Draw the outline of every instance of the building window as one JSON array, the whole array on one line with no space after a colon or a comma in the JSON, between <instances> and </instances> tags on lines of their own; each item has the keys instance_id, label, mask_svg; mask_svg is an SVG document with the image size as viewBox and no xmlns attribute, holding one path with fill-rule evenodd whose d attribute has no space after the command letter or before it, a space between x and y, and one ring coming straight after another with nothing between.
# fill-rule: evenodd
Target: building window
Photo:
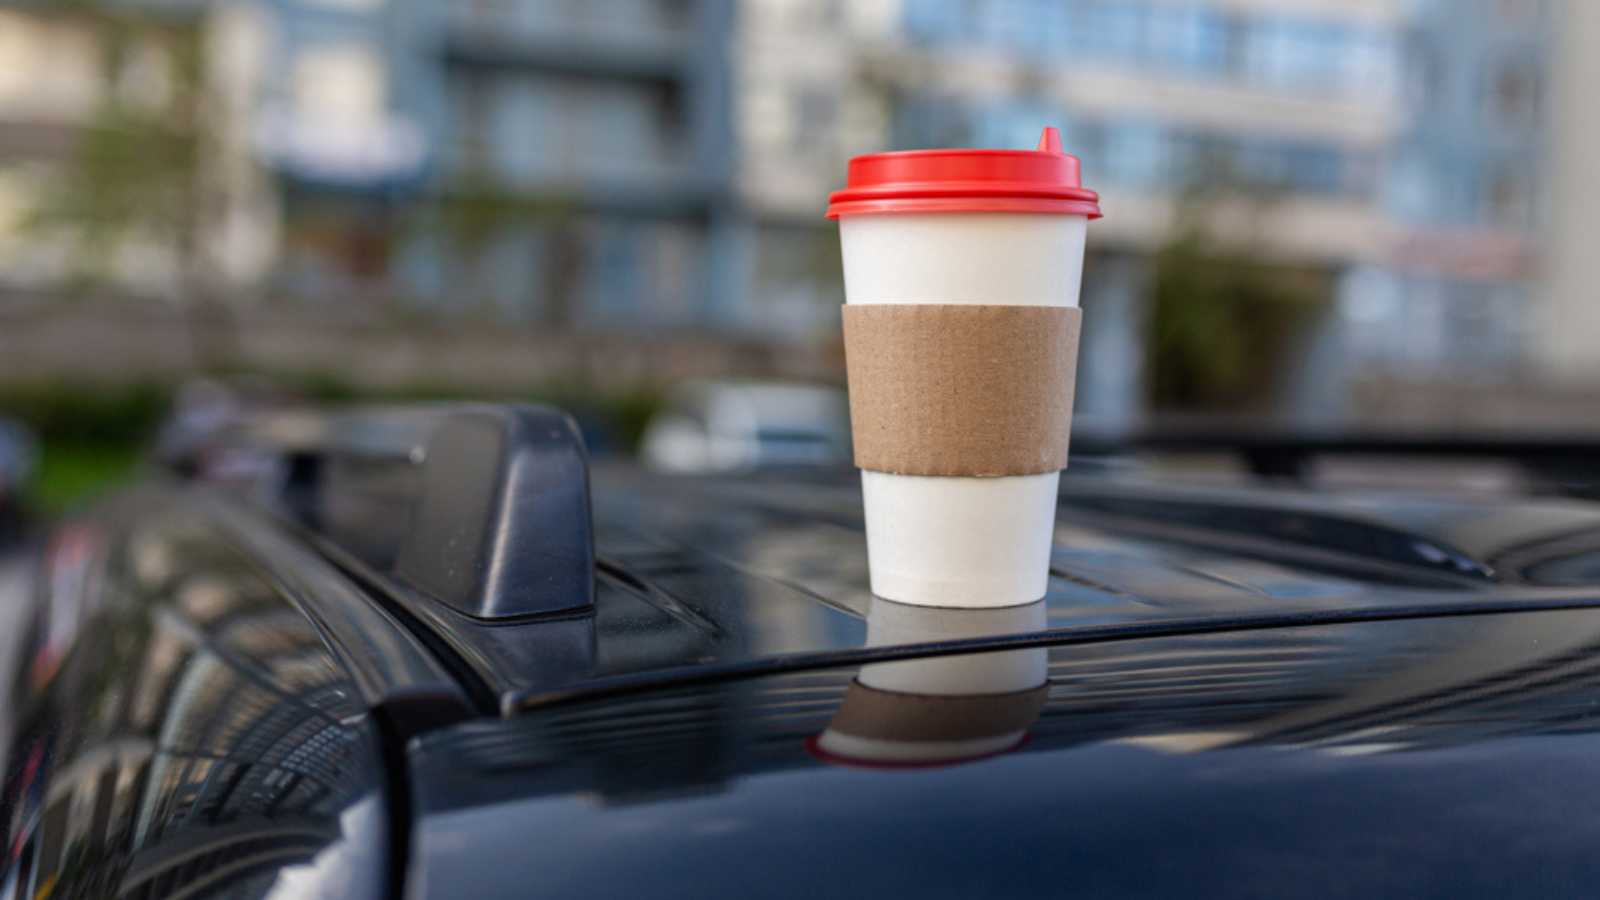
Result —
<instances>
[{"instance_id":1,"label":"building window","mask_svg":"<svg viewBox=\"0 0 1600 900\"><path fill-rule=\"evenodd\" d=\"M1531 191L1528 178L1522 167L1515 164L1507 163L1497 166L1483 193L1487 201L1487 216L1492 223L1504 227L1519 229L1527 227L1531 219Z\"/></svg>"},{"instance_id":2,"label":"building window","mask_svg":"<svg viewBox=\"0 0 1600 900\"><path fill-rule=\"evenodd\" d=\"M293 61L290 80L291 102L295 113L310 120L354 124L370 121L384 112L386 86L382 59L376 47L364 43L315 45L302 50Z\"/></svg>"},{"instance_id":3,"label":"building window","mask_svg":"<svg viewBox=\"0 0 1600 900\"><path fill-rule=\"evenodd\" d=\"M1491 70L1487 97L1490 114L1495 125L1507 127L1530 127L1538 120L1539 80L1536 66L1529 60L1506 60Z\"/></svg>"},{"instance_id":4,"label":"building window","mask_svg":"<svg viewBox=\"0 0 1600 900\"><path fill-rule=\"evenodd\" d=\"M1343 164L1342 186L1345 191L1364 196L1371 196L1379 184L1383 168L1378 151L1353 151L1347 154Z\"/></svg>"},{"instance_id":5,"label":"building window","mask_svg":"<svg viewBox=\"0 0 1600 900\"><path fill-rule=\"evenodd\" d=\"M896 109L893 129L895 146L906 148L951 147L972 146L975 140L975 126L971 112L955 98L935 95L924 95L904 100Z\"/></svg>"},{"instance_id":6,"label":"building window","mask_svg":"<svg viewBox=\"0 0 1600 900\"><path fill-rule=\"evenodd\" d=\"M1398 89L1398 76L1401 66L1401 58L1397 41L1388 36L1366 33L1353 36L1344 55L1343 70L1343 88L1347 93L1366 97L1373 96L1392 97Z\"/></svg>"},{"instance_id":7,"label":"building window","mask_svg":"<svg viewBox=\"0 0 1600 900\"><path fill-rule=\"evenodd\" d=\"M1148 186L1164 183L1173 175L1172 142L1165 130L1155 125L1136 123L1125 123L1106 128L1104 135L1104 152L1103 167L1107 180L1134 186Z\"/></svg>"},{"instance_id":8,"label":"building window","mask_svg":"<svg viewBox=\"0 0 1600 900\"><path fill-rule=\"evenodd\" d=\"M1415 37L1408 42L1405 55L1406 59L1405 97L1408 107L1419 110L1430 109L1437 104L1445 78L1444 57L1432 43Z\"/></svg>"},{"instance_id":9,"label":"building window","mask_svg":"<svg viewBox=\"0 0 1600 900\"><path fill-rule=\"evenodd\" d=\"M472 76L458 76L450 80L448 87L450 95L451 125L450 131L455 139L448 145L452 168L459 173L483 173L489 170L492 143L490 130L495 105L491 85L483 78Z\"/></svg>"},{"instance_id":10,"label":"building window","mask_svg":"<svg viewBox=\"0 0 1600 900\"><path fill-rule=\"evenodd\" d=\"M1183 70L1216 75L1226 70L1228 61L1228 26L1226 20L1214 11L1201 8L1154 9L1149 16L1149 51L1152 59Z\"/></svg>"},{"instance_id":11,"label":"building window","mask_svg":"<svg viewBox=\"0 0 1600 900\"><path fill-rule=\"evenodd\" d=\"M1092 4L1090 13L1096 24L1087 29L1109 54L1128 60L1137 60L1143 56L1150 12L1143 4L1124 2L1105 2Z\"/></svg>"},{"instance_id":12,"label":"building window","mask_svg":"<svg viewBox=\"0 0 1600 900\"><path fill-rule=\"evenodd\" d=\"M951 42L963 33L966 24L956 4L931 0L909 0L904 9L906 32L914 39L929 45L943 45Z\"/></svg>"},{"instance_id":13,"label":"building window","mask_svg":"<svg viewBox=\"0 0 1600 900\"><path fill-rule=\"evenodd\" d=\"M799 90L793 95L793 123L790 133L792 149L798 153L804 153L819 146L833 146L837 123L839 104L837 94L825 88L807 87Z\"/></svg>"},{"instance_id":14,"label":"building window","mask_svg":"<svg viewBox=\"0 0 1600 900\"><path fill-rule=\"evenodd\" d=\"M1542 0L1495 0L1495 10L1497 15L1502 21L1517 22L1526 22L1534 19L1542 15Z\"/></svg>"},{"instance_id":15,"label":"building window","mask_svg":"<svg viewBox=\"0 0 1600 900\"><path fill-rule=\"evenodd\" d=\"M1001 148L1031 148L1036 144L1042 125L1055 125L1061 128L1064 140L1070 151L1073 147L1071 131L1059 110L1042 101L1021 98L1002 105L983 108L975 114L975 131L973 143L977 146Z\"/></svg>"},{"instance_id":16,"label":"building window","mask_svg":"<svg viewBox=\"0 0 1600 900\"><path fill-rule=\"evenodd\" d=\"M385 0L303 0L306 6L361 12L368 12L381 8Z\"/></svg>"},{"instance_id":17,"label":"building window","mask_svg":"<svg viewBox=\"0 0 1600 900\"><path fill-rule=\"evenodd\" d=\"M1063 129L1063 134L1067 136L1065 142L1068 150L1078 156L1087 170L1094 169L1096 177L1105 157L1105 129L1102 124L1095 122L1073 122L1068 129Z\"/></svg>"},{"instance_id":18,"label":"building window","mask_svg":"<svg viewBox=\"0 0 1600 900\"><path fill-rule=\"evenodd\" d=\"M1340 75L1352 42L1348 29L1293 20L1264 20L1253 23L1246 31L1245 59L1248 77L1266 86L1286 89L1337 91L1340 87Z\"/></svg>"}]
</instances>

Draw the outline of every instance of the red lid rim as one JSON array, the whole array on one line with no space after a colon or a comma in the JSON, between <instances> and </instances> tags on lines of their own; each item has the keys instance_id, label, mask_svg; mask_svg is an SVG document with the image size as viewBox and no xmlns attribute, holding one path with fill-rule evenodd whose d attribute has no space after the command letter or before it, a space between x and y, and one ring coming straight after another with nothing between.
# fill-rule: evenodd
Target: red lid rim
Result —
<instances>
[{"instance_id":1,"label":"red lid rim","mask_svg":"<svg viewBox=\"0 0 1600 900\"><path fill-rule=\"evenodd\" d=\"M1091 220L1103 217L1097 202L1091 200L1030 196L988 196L976 197L947 196L906 198L892 197L837 200L829 204L825 218L832 220L847 216L935 213L1035 213L1065 215L1082 215Z\"/></svg>"},{"instance_id":2,"label":"red lid rim","mask_svg":"<svg viewBox=\"0 0 1600 900\"><path fill-rule=\"evenodd\" d=\"M1057 158L1061 154L1055 154L1044 151L1008 148L925 148L893 151L884 151L853 157L851 161L887 158L928 157L937 156L1013 156L1026 158L1037 157Z\"/></svg>"},{"instance_id":3,"label":"red lid rim","mask_svg":"<svg viewBox=\"0 0 1600 900\"><path fill-rule=\"evenodd\" d=\"M935 212L943 213L1030 212L1081 215L1100 219L1099 194L1081 186L1079 159L1064 151L1058 129L1045 127L1036 149L990 148L931 148L889 151L858 156L849 161L846 187L830 194L826 217L832 220L847 215Z\"/></svg>"},{"instance_id":4,"label":"red lid rim","mask_svg":"<svg viewBox=\"0 0 1600 900\"><path fill-rule=\"evenodd\" d=\"M879 186L846 188L830 193L830 202L884 196L918 197L945 196L1027 196L1082 200L1098 200L1098 193L1086 188L1071 186L1045 186L1034 182L1014 181L985 181L951 182L928 181L924 182L901 182Z\"/></svg>"}]
</instances>

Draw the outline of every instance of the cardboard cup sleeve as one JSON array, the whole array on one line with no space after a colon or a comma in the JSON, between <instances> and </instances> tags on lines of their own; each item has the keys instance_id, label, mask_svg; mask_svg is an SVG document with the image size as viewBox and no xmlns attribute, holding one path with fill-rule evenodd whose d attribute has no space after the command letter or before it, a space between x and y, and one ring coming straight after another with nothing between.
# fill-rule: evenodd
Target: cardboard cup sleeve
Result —
<instances>
[{"instance_id":1,"label":"cardboard cup sleeve","mask_svg":"<svg viewBox=\"0 0 1600 900\"><path fill-rule=\"evenodd\" d=\"M846 304L843 315L855 463L862 469L902 475L989 477L1041 474L1061 470L1067 463L1081 313L1076 307L944 304Z\"/></svg>"}]
</instances>

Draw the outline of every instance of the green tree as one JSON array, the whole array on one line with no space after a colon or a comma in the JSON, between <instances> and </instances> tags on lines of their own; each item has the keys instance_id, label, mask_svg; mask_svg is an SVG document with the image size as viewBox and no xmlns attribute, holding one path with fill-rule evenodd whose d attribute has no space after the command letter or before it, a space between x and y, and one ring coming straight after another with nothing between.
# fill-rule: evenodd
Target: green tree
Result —
<instances>
[{"instance_id":1,"label":"green tree","mask_svg":"<svg viewBox=\"0 0 1600 900\"><path fill-rule=\"evenodd\" d=\"M484 296L479 268L496 239L508 234L520 234L540 245L529 252L543 251L542 326L559 329L572 326L579 312L572 306L586 259L580 219L574 200L557 192L531 192L512 187L477 167L455 181L441 195L422 219L423 226L437 230L453 260L469 273L460 288Z\"/></svg>"},{"instance_id":2,"label":"green tree","mask_svg":"<svg viewBox=\"0 0 1600 900\"><path fill-rule=\"evenodd\" d=\"M1243 412L1260 410L1271 402L1298 331L1329 293L1326 276L1311 269L1287 265L1263 255L1246 235L1224 242L1207 223L1220 201L1216 192L1191 192L1180 204L1179 224L1155 255L1148 295L1148 388L1151 407L1159 411ZM1274 200L1269 192L1231 200L1246 205L1250 222L1268 221Z\"/></svg>"},{"instance_id":3,"label":"green tree","mask_svg":"<svg viewBox=\"0 0 1600 900\"><path fill-rule=\"evenodd\" d=\"M139 247L163 250L174 264L173 298L188 314L198 363L205 369L225 365L231 343L231 325L216 290L205 247L206 211L213 192L207 165L216 144L206 89L201 19L111 10L98 3L73 1L57 14L71 16L95 33L101 52L102 89L95 113L78 130L70 156L45 185L22 225L29 231L67 241L73 252L72 280L83 292L117 288L117 258L126 248Z\"/></svg>"}]
</instances>

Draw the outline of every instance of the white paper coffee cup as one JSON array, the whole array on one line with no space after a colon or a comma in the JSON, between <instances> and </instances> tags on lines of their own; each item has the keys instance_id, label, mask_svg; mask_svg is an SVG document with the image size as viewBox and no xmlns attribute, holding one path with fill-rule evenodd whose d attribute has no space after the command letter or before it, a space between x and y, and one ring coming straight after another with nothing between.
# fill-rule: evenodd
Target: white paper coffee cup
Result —
<instances>
[{"instance_id":1,"label":"white paper coffee cup","mask_svg":"<svg viewBox=\"0 0 1600 900\"><path fill-rule=\"evenodd\" d=\"M917 151L910 154L879 154L852 161L851 187L834 195L829 215L839 218L847 303L1078 307L1087 220L1099 214L1094 194L1078 186L1077 160L1062 153L1051 128L1037 151ZM959 608L1012 606L1040 599L1046 591L1059 471L988 477L896 474L862 469L863 498L873 594L903 603ZM948 195L940 193L940 174L960 175L949 180ZM856 166L865 159L867 172L859 179ZM871 171L887 157L888 172Z\"/></svg>"}]
</instances>

